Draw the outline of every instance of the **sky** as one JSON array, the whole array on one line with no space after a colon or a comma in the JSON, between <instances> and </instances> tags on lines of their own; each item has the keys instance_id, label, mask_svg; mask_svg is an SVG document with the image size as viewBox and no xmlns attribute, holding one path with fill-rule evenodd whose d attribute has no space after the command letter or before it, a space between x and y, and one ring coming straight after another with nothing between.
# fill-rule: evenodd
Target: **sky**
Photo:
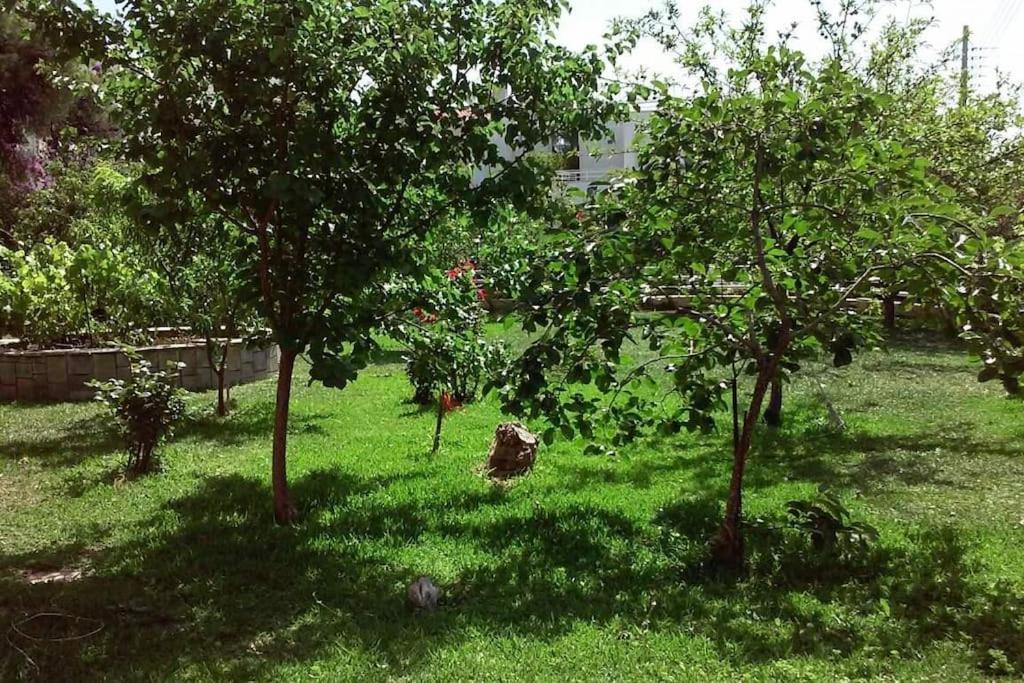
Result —
<instances>
[{"instance_id":1,"label":"sky","mask_svg":"<svg viewBox=\"0 0 1024 683\"><path fill-rule=\"evenodd\" d=\"M972 34L972 75L978 88L994 85L997 68L1015 81L1024 83L1024 0L935 0L931 2L891 0L884 11L903 21L911 17L934 17L936 23L926 36L930 54L936 55L959 39L965 25L970 26ZM636 16L663 5L663 0L572 0L572 10L559 26L558 39L566 46L579 49L588 44L600 42L610 20L620 16ZM815 33L815 18L809 0L775 0L768 11L767 25L773 33L796 21L799 25L796 45L812 56L822 47ZM628 70L644 67L653 72L668 75L674 73L671 59L653 44L641 44L623 64ZM683 26L691 25L701 7L709 5L739 19L749 0L678 0ZM881 24L883 17L879 17L874 24Z\"/></svg>"},{"instance_id":2,"label":"sky","mask_svg":"<svg viewBox=\"0 0 1024 683\"><path fill-rule=\"evenodd\" d=\"M1006 73L1015 81L1024 83L1024 0L932 0L930 9L919 0L891 0L888 11L903 19L912 16L934 16L938 24L930 31L928 42L936 53L959 38L964 25L970 25L973 34L972 73L977 86L983 88L994 83L997 68ZM568 47L577 48L601 42L610 20L620 16L636 16L662 4L663 0L572 0L571 13L563 19L558 31L558 40ZM814 22L809 0L775 0L768 14L769 29L778 30L795 21L800 24L798 45L812 56L819 45L814 38ZM643 66L653 72L670 76L673 72L672 61L653 44L642 44L624 63L625 68L633 70ZM709 4L735 17L739 17L748 0L679 0L683 24L689 24L702 6ZM114 10L116 0L95 0L100 9Z\"/></svg>"}]
</instances>

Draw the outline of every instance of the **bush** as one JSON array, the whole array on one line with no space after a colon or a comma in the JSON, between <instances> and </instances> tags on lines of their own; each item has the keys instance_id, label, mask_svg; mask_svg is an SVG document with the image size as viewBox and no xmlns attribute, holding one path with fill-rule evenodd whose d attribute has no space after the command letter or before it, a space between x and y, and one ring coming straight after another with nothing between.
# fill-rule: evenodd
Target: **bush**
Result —
<instances>
[{"instance_id":1,"label":"bush","mask_svg":"<svg viewBox=\"0 0 1024 683\"><path fill-rule=\"evenodd\" d=\"M36 346L75 345L113 341L137 344L146 340L146 327L176 322L168 315L174 302L161 265L151 257L152 249L128 214L125 201L131 196L133 168L101 158L93 145L81 140L70 150L66 150L48 163L46 185L25 195L9 215L10 221L3 226L3 245L0 249L0 328Z\"/></svg>"},{"instance_id":2,"label":"bush","mask_svg":"<svg viewBox=\"0 0 1024 683\"><path fill-rule=\"evenodd\" d=\"M91 386L98 390L96 399L106 405L112 414L124 440L129 457L126 466L126 475L133 476L147 473L155 469L156 461L154 451L161 441L172 434L174 425L183 417L185 409L182 390L172 385L170 372L154 370L151 364L130 350L126 350L131 362L131 377L127 380L114 380L107 382L92 382Z\"/></svg>"},{"instance_id":3,"label":"bush","mask_svg":"<svg viewBox=\"0 0 1024 683\"><path fill-rule=\"evenodd\" d=\"M395 327L390 333L406 347L406 370L414 389L414 401L425 404L446 393L455 404L469 403L476 399L482 375L497 349L483 339L483 309L481 303L488 295L478 281L474 264L467 261L443 273L427 279L417 297L422 304L413 309L412 318Z\"/></svg>"},{"instance_id":4,"label":"bush","mask_svg":"<svg viewBox=\"0 0 1024 683\"><path fill-rule=\"evenodd\" d=\"M867 523L853 521L849 512L835 494L822 487L817 495L807 501L790 501L787 505L790 527L798 530L808 536L815 550L828 554L841 554L854 550L864 550L878 538L878 531Z\"/></svg>"},{"instance_id":5,"label":"bush","mask_svg":"<svg viewBox=\"0 0 1024 683\"><path fill-rule=\"evenodd\" d=\"M517 298L524 273L533 263L537 254L543 253L546 225L512 208L506 208L496 213L488 225L480 226L465 216L451 220L430 235L422 256L425 268L440 269L450 268L450 264L472 262L477 280L489 292L501 298Z\"/></svg>"},{"instance_id":6,"label":"bush","mask_svg":"<svg viewBox=\"0 0 1024 683\"><path fill-rule=\"evenodd\" d=\"M114 340L137 342L144 338L146 328L157 324L167 295L163 281L154 273L134 263L130 253L108 246L85 244L74 246L49 238L28 250L0 247L0 327L31 344L45 346Z\"/></svg>"}]
</instances>

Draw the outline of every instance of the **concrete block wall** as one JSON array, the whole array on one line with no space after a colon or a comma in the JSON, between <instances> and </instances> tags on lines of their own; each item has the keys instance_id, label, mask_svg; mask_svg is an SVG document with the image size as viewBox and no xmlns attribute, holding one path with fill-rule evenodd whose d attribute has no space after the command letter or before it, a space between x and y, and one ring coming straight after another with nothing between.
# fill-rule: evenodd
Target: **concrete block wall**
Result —
<instances>
[{"instance_id":1,"label":"concrete block wall","mask_svg":"<svg viewBox=\"0 0 1024 683\"><path fill-rule=\"evenodd\" d=\"M114 349L82 349L29 351L0 349L0 402L46 402L87 401L93 399L94 391L86 385L91 380L126 379L130 374L129 360L121 351ZM169 363L185 363L177 372L177 384L190 391L200 391L217 388L217 378L211 366L203 342L197 342L139 348L138 353L161 370ZM246 348L239 340L229 348L226 381L232 387L273 376L278 371L279 349L274 345L258 348Z\"/></svg>"}]
</instances>

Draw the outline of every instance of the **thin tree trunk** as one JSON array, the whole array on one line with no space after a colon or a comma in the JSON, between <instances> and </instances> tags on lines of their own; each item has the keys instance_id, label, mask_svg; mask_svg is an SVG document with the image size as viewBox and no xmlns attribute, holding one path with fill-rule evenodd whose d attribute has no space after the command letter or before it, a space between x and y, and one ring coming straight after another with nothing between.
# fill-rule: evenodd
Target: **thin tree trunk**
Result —
<instances>
[{"instance_id":1,"label":"thin tree trunk","mask_svg":"<svg viewBox=\"0 0 1024 683\"><path fill-rule=\"evenodd\" d=\"M273 442L272 469L272 482L275 520L279 524L289 524L295 520L296 510L292 503L288 489L286 457L288 420L290 403L291 384L297 352L293 350L281 348L278 379Z\"/></svg>"},{"instance_id":2,"label":"thin tree trunk","mask_svg":"<svg viewBox=\"0 0 1024 683\"><path fill-rule=\"evenodd\" d=\"M733 375L731 383L731 408L732 416L733 438L732 440L734 453L738 446L740 437L739 414L738 389L738 378L735 371L735 363L733 366Z\"/></svg>"},{"instance_id":3,"label":"thin tree trunk","mask_svg":"<svg viewBox=\"0 0 1024 683\"><path fill-rule=\"evenodd\" d=\"M221 358L216 370L218 378L218 415L222 417L227 416L229 409L228 403L229 399L229 388L226 381L226 365L229 352L230 342L230 335L222 347Z\"/></svg>"},{"instance_id":4,"label":"thin tree trunk","mask_svg":"<svg viewBox=\"0 0 1024 683\"><path fill-rule=\"evenodd\" d=\"M769 402L764 414L764 419L766 424L772 427L778 427L782 425L783 394L783 384L780 376L777 374L771 379Z\"/></svg>"},{"instance_id":5,"label":"thin tree trunk","mask_svg":"<svg viewBox=\"0 0 1024 683\"><path fill-rule=\"evenodd\" d=\"M434 437L433 436L432 454L436 454L439 448L445 408L444 395L443 391L438 397L438 406Z\"/></svg>"},{"instance_id":6,"label":"thin tree trunk","mask_svg":"<svg viewBox=\"0 0 1024 683\"><path fill-rule=\"evenodd\" d=\"M775 284L767 260L761 228L763 202L761 188L761 181L765 174L765 160L763 148L759 142L755 152L755 162L750 226L758 268L764 287L780 316L782 325L778 338L770 355L758 354L758 372L750 403L745 414L739 440L734 444L733 465L724 521L712 543L711 559L719 568L731 571L742 570L745 563L745 550L741 527L743 478L754 432L761 417L762 404L771 382L778 374L780 362L789 346L792 323L787 311L788 303L786 296Z\"/></svg>"},{"instance_id":7,"label":"thin tree trunk","mask_svg":"<svg viewBox=\"0 0 1024 683\"><path fill-rule=\"evenodd\" d=\"M896 330L896 301L895 297L890 295L883 299L884 323L885 328L889 330Z\"/></svg>"},{"instance_id":8,"label":"thin tree trunk","mask_svg":"<svg viewBox=\"0 0 1024 683\"><path fill-rule=\"evenodd\" d=\"M712 545L712 559L719 568L730 570L741 570L745 562L745 551L741 528L742 512L742 488L745 469L762 404L768 388L774 368L762 368L759 372L751 398L750 404L744 418L739 438L734 447L733 467L724 520Z\"/></svg>"},{"instance_id":9,"label":"thin tree trunk","mask_svg":"<svg viewBox=\"0 0 1024 683\"><path fill-rule=\"evenodd\" d=\"M217 378L217 389L218 393L217 410L217 415L221 417L227 416L228 412L228 399L226 383L226 364L228 352L228 348L230 344L230 337L220 348L220 360L215 360L214 347L214 338L208 335L206 339L206 349L208 361L212 370Z\"/></svg>"},{"instance_id":10,"label":"thin tree trunk","mask_svg":"<svg viewBox=\"0 0 1024 683\"><path fill-rule=\"evenodd\" d=\"M217 372L218 384L218 390L217 413L218 417L223 417L227 416L228 412L227 398L225 392L225 378L223 370Z\"/></svg>"}]
</instances>

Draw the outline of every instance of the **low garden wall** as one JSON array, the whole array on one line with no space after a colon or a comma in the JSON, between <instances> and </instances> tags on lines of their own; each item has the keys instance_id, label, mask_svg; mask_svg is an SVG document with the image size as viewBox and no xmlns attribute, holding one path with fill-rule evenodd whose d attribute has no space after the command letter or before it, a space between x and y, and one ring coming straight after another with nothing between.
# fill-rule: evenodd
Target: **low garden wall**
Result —
<instances>
[{"instance_id":1,"label":"low garden wall","mask_svg":"<svg viewBox=\"0 0 1024 683\"><path fill-rule=\"evenodd\" d=\"M0 401L7 402L87 401L92 399L95 393L86 383L92 380L124 379L129 376L129 359L118 349L8 350L0 348ZM209 362L204 343L198 341L161 345L136 349L139 354L161 370L170 362L185 364L177 372L177 383L187 390L198 391L217 388L217 377ZM248 348L239 340L229 348L225 380L231 387L276 375L279 363L279 348L275 345L256 348Z\"/></svg>"}]
</instances>

